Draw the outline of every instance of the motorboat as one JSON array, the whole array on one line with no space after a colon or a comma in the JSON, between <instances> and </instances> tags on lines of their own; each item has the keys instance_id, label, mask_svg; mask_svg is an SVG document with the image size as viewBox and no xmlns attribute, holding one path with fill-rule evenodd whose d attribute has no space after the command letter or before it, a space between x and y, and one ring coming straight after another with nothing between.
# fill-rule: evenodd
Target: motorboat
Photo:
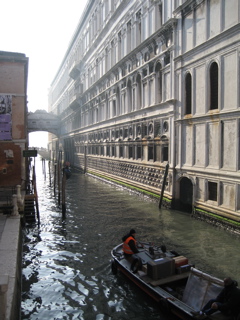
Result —
<instances>
[{"instance_id":1,"label":"motorboat","mask_svg":"<svg viewBox=\"0 0 240 320\"><path fill-rule=\"evenodd\" d=\"M158 303L161 310L168 313L177 318L186 320L195 319L194 313L202 309L205 304L211 299L217 296L223 288L224 284L223 280L219 279L196 268L187 258L173 250L168 251L164 245L158 246L145 242L138 243L138 249L139 253L134 254L129 258L125 258L122 248L122 244L117 245L111 252L112 258L111 266L113 274L117 274L118 270ZM230 319L219 312L217 312L207 318L209 319L224 320Z\"/></svg>"}]
</instances>

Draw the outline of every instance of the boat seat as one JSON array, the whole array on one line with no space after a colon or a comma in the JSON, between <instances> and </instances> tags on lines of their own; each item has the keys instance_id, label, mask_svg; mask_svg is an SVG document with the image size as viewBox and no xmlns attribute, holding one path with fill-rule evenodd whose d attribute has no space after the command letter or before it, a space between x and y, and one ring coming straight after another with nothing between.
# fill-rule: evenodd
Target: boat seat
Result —
<instances>
[{"instance_id":1,"label":"boat seat","mask_svg":"<svg viewBox=\"0 0 240 320\"><path fill-rule=\"evenodd\" d=\"M213 277L194 268L192 268L188 279L187 284L184 290L183 297L182 301L192 308L197 311L202 309L205 304L211 299L217 296L223 288L224 284L223 280Z\"/></svg>"}]
</instances>

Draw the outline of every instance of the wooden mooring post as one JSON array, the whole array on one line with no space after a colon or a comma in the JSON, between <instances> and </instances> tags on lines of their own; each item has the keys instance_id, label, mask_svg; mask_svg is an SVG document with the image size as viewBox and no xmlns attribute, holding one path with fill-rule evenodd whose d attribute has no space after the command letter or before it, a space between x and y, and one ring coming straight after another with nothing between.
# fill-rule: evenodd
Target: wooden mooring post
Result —
<instances>
[{"instance_id":1,"label":"wooden mooring post","mask_svg":"<svg viewBox=\"0 0 240 320\"><path fill-rule=\"evenodd\" d=\"M62 164L61 166L62 162L62 153L63 152L59 151L58 164L58 204L60 207L61 201L61 178Z\"/></svg>"},{"instance_id":2,"label":"wooden mooring post","mask_svg":"<svg viewBox=\"0 0 240 320\"><path fill-rule=\"evenodd\" d=\"M51 173L50 164L50 160L48 162L48 166L49 178L50 188L51 186Z\"/></svg>"},{"instance_id":3,"label":"wooden mooring post","mask_svg":"<svg viewBox=\"0 0 240 320\"><path fill-rule=\"evenodd\" d=\"M164 191L166 182L167 175L168 175L169 164L168 162L165 168L165 170L162 186L161 193L159 203L159 209L161 208L163 196L164 195Z\"/></svg>"},{"instance_id":4,"label":"wooden mooring post","mask_svg":"<svg viewBox=\"0 0 240 320\"><path fill-rule=\"evenodd\" d=\"M57 165L58 164L54 163L54 196L56 196L56 184L57 170Z\"/></svg>"},{"instance_id":5,"label":"wooden mooring post","mask_svg":"<svg viewBox=\"0 0 240 320\"><path fill-rule=\"evenodd\" d=\"M63 170L62 181L62 219L65 219L66 217L66 204L65 197L66 181L66 174L65 170Z\"/></svg>"},{"instance_id":6,"label":"wooden mooring post","mask_svg":"<svg viewBox=\"0 0 240 320\"><path fill-rule=\"evenodd\" d=\"M34 191L35 203L37 213L38 225L40 224L40 216L39 211L38 196L37 190L36 179L35 166L33 166L33 187Z\"/></svg>"}]
</instances>

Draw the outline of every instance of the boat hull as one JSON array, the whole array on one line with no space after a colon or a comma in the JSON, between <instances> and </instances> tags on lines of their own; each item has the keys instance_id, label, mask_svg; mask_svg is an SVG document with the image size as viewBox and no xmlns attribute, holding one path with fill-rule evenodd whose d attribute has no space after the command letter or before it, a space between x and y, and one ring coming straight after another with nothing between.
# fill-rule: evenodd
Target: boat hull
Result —
<instances>
[{"instance_id":1,"label":"boat hull","mask_svg":"<svg viewBox=\"0 0 240 320\"><path fill-rule=\"evenodd\" d=\"M191 285L189 291L189 283L194 280L191 278L197 278L201 279L205 277L209 283L209 281L213 281L214 287L219 286L218 291L222 290L223 281L204 273L193 267L187 273L183 267L183 274L177 274L156 280L149 278L149 275L140 270L136 271L132 269L132 260L130 261L124 257L122 250L122 245L119 245L112 250L112 270L115 275L119 271L127 277L132 282L140 288L144 292L155 301L156 301L161 311L168 314L168 317L176 318L184 320L194 320L193 311L199 310L201 309L196 307L200 297L196 296L195 301L191 293ZM185 293L182 293L181 299L175 293L173 289L172 293L165 289L171 287L175 287L179 289L180 287L187 292L190 291L190 300L184 297ZM220 312L206 318L208 319L225 320L228 318L224 316ZM150 244L143 244L146 250L146 254L149 250ZM134 255L134 259L138 255L138 258L144 254L141 254ZM172 252L167 253L170 257ZM206 292L202 294L206 297ZM142 264L141 266L143 271ZM144 261L145 265L146 261Z\"/></svg>"},{"instance_id":2,"label":"boat hull","mask_svg":"<svg viewBox=\"0 0 240 320\"><path fill-rule=\"evenodd\" d=\"M114 259L115 260L111 263L115 263L118 270L123 274L132 282L136 285L144 292L155 301L157 302L160 310L165 313L170 314L170 313L180 319L187 320L193 319L194 318L190 315L179 309L172 304L171 301L175 300L175 298L167 293L165 291L165 294L158 293L149 286L142 281L132 273L125 269L118 261Z\"/></svg>"}]
</instances>

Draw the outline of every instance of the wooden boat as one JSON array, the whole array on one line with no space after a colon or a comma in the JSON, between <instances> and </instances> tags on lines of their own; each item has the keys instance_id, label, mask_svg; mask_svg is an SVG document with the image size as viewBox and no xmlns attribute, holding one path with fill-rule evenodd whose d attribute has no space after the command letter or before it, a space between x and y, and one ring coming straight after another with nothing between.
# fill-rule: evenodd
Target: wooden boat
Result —
<instances>
[{"instance_id":1,"label":"wooden boat","mask_svg":"<svg viewBox=\"0 0 240 320\"><path fill-rule=\"evenodd\" d=\"M112 259L112 272L116 275L118 270L121 272L152 298L159 303L160 309L170 313L178 318L186 320L195 318L192 312L201 310L203 306L207 303L209 299L216 297L223 288L223 280L217 278L196 269L194 265L190 263L186 257L180 255L174 251L167 251L165 246L158 247L150 244L152 243L141 243L138 248L139 253L133 255L130 259L126 259L122 250L122 244L120 244L111 251ZM225 320L230 318L223 316L221 312L217 312L207 318L209 319L220 319Z\"/></svg>"}]
</instances>

